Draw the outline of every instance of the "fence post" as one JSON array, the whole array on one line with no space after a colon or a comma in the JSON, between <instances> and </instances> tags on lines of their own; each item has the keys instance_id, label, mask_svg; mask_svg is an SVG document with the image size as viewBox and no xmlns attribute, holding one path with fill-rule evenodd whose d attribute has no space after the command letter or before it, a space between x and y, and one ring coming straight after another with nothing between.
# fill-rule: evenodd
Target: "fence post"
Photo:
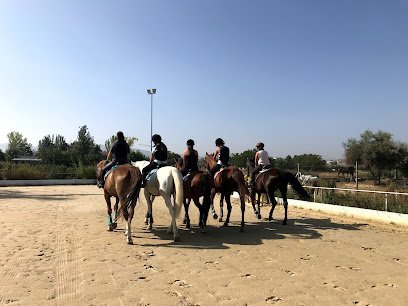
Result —
<instances>
[{"instance_id":1,"label":"fence post","mask_svg":"<svg viewBox=\"0 0 408 306\"><path fill-rule=\"evenodd\" d=\"M389 210L388 209L388 195L389 194L385 193L385 211Z\"/></svg>"}]
</instances>

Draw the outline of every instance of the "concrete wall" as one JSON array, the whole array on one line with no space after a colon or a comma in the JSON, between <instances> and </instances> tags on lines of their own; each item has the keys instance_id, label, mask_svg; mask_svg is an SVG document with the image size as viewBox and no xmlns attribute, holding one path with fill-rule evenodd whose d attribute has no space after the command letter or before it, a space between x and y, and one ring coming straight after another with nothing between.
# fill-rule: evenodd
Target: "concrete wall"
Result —
<instances>
[{"instance_id":1,"label":"concrete wall","mask_svg":"<svg viewBox=\"0 0 408 306\"><path fill-rule=\"evenodd\" d=\"M56 185L92 185L96 184L96 179L55 179L53 180L0 180L0 187L11 186L35 186Z\"/></svg>"},{"instance_id":2,"label":"concrete wall","mask_svg":"<svg viewBox=\"0 0 408 306\"><path fill-rule=\"evenodd\" d=\"M361 219L371 220L378 221L386 223L391 223L404 226L408 226L408 214L403 214L392 212L381 211L359 208L328 204L321 203L309 202L299 200L295 200L289 199L288 202L290 206L317 211L338 215L353 217Z\"/></svg>"}]
</instances>

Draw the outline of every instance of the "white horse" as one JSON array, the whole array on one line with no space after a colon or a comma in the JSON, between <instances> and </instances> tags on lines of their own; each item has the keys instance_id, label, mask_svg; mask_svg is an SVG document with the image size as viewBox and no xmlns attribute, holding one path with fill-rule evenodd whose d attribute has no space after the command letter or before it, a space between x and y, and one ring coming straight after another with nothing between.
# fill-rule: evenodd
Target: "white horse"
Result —
<instances>
[{"instance_id":1,"label":"white horse","mask_svg":"<svg viewBox=\"0 0 408 306\"><path fill-rule=\"evenodd\" d=\"M296 175L296 176L301 183L303 185L316 186L317 182L318 184L319 177L310 175L305 175L299 172Z\"/></svg>"},{"instance_id":2,"label":"white horse","mask_svg":"<svg viewBox=\"0 0 408 306\"><path fill-rule=\"evenodd\" d=\"M183 205L183 180L181 172L174 167L169 166L165 166L158 169L150 178L146 183L146 187L144 189L144 194L148 207L148 213L146 217L146 221L149 226L149 229L152 229L153 220L152 209L152 205L155 196L162 196L168 209L172 219L170 226L167 232L171 234L173 232L174 241L179 241L180 239L179 232L177 227L176 220L180 213ZM137 162L132 162L132 164L140 169L140 171L150 163L147 161L139 161ZM174 206L170 199L173 194Z\"/></svg>"}]
</instances>

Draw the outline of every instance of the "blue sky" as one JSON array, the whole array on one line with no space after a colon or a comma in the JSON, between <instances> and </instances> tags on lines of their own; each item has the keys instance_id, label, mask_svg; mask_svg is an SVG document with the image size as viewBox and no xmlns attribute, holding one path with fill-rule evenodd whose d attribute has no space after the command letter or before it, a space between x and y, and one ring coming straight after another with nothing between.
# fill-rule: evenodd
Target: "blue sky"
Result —
<instances>
[{"instance_id":1,"label":"blue sky","mask_svg":"<svg viewBox=\"0 0 408 306\"><path fill-rule=\"evenodd\" d=\"M0 143L7 143L7 133L18 130L35 146L42 137L49 134L62 134L68 142L74 141L80 126L87 125L96 142L101 144L119 129L127 135L140 138L136 148L146 149L150 136L150 98L146 92L146 88L158 88L153 103L153 133L159 133L171 151L181 153L187 139L193 138L200 155L215 149L214 140L221 136L234 154L253 148L258 141L264 142L269 153L274 157L307 153L319 154L326 158L340 158L343 154L342 143L368 129L390 131L396 140L407 142L408 84L408 1L343 0L339 1L289 1L285 0L223 1L122 1L0 1Z\"/></svg>"}]
</instances>

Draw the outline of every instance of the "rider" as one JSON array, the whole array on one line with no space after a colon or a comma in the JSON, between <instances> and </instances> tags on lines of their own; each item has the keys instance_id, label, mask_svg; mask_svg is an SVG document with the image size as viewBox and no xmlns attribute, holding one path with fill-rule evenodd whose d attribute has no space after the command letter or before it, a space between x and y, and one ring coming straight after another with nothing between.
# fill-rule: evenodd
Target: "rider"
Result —
<instances>
[{"instance_id":1,"label":"rider","mask_svg":"<svg viewBox=\"0 0 408 306\"><path fill-rule=\"evenodd\" d=\"M266 166L270 166L270 162L268 152L264 150L264 143L260 142L256 144L256 149L258 150L255 155L255 166L253 170L251 171L250 180L250 184L249 182L250 187L254 187L255 183L255 178L258 173Z\"/></svg>"},{"instance_id":2,"label":"rider","mask_svg":"<svg viewBox=\"0 0 408 306\"><path fill-rule=\"evenodd\" d=\"M150 160L150 164L143 168L142 173L143 178L142 183L142 187L145 187L147 174L152 170L160 166L166 165L167 163L167 149L166 145L162 142L162 139L160 135L156 134L154 135L153 135L151 140L154 144L154 147L151 154Z\"/></svg>"},{"instance_id":3,"label":"rider","mask_svg":"<svg viewBox=\"0 0 408 306\"><path fill-rule=\"evenodd\" d=\"M184 150L183 155L183 167L180 171L184 178L188 173L192 173L198 171L198 152L193 148L195 144L193 139L188 139L186 145L187 143L187 148Z\"/></svg>"},{"instance_id":4,"label":"rider","mask_svg":"<svg viewBox=\"0 0 408 306\"><path fill-rule=\"evenodd\" d=\"M128 144L125 139L123 132L119 131L118 130L117 135L118 140L112 145L110 150L107 156L107 161L111 160L111 162L107 163L103 169L101 177L97 184L99 188L103 188L104 184L104 177L107 172L113 167L117 165L121 165L129 163L130 158L130 148Z\"/></svg>"},{"instance_id":5,"label":"rider","mask_svg":"<svg viewBox=\"0 0 408 306\"><path fill-rule=\"evenodd\" d=\"M228 167L229 165L229 156L230 152L228 147L224 145L225 143L221 138L217 138L215 142L215 144L217 147L213 157L217 160L218 160L216 165L211 169L210 168L210 173L214 176L216 172L220 170L223 167Z\"/></svg>"}]
</instances>

